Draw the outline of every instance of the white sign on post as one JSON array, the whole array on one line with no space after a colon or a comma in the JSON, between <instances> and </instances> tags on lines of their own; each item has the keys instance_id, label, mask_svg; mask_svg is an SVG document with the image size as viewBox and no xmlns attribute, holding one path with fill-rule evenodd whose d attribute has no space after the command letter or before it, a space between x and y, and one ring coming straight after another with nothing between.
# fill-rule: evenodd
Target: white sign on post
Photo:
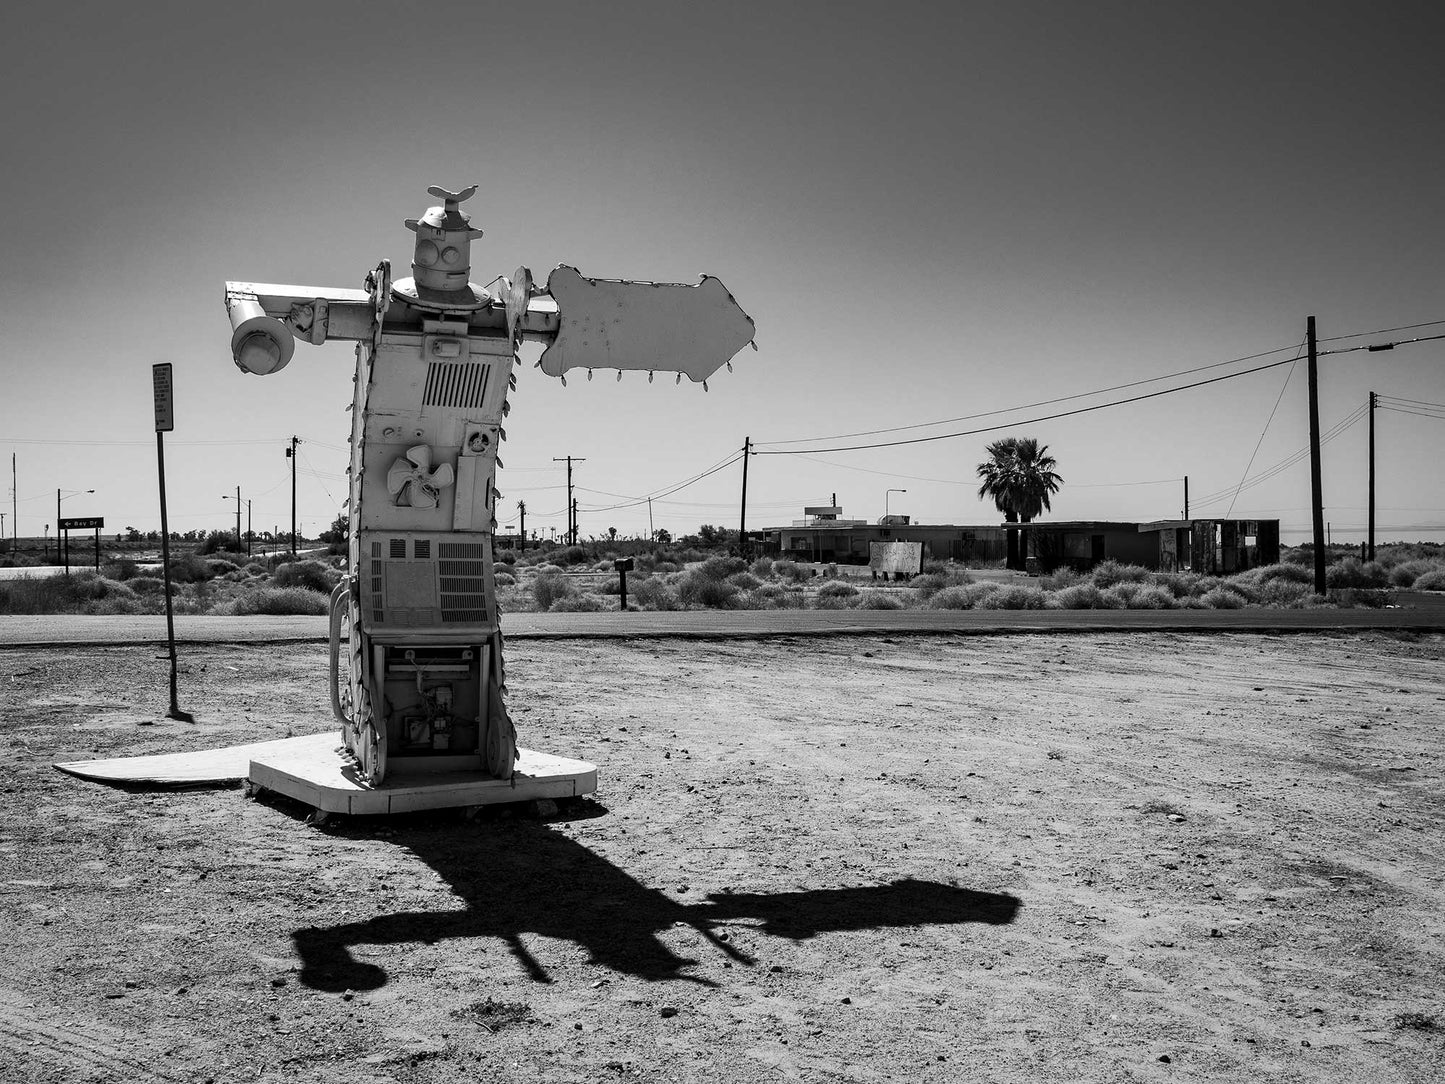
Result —
<instances>
[{"instance_id":1,"label":"white sign on post","mask_svg":"<svg viewBox=\"0 0 1445 1084\"><path fill-rule=\"evenodd\" d=\"M872 571L913 576L921 572L922 562L922 542L870 542L870 567Z\"/></svg>"},{"instance_id":2,"label":"white sign on post","mask_svg":"<svg viewBox=\"0 0 1445 1084\"><path fill-rule=\"evenodd\" d=\"M172 363L158 363L153 365L153 379L155 426L156 433L173 431Z\"/></svg>"}]
</instances>

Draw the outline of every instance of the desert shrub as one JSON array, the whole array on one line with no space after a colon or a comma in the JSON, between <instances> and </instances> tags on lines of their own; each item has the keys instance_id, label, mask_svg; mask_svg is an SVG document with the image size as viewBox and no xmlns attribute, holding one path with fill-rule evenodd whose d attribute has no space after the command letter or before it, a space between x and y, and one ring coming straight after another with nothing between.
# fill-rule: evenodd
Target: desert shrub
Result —
<instances>
[{"instance_id":1,"label":"desert shrub","mask_svg":"<svg viewBox=\"0 0 1445 1084\"><path fill-rule=\"evenodd\" d=\"M661 577L653 576L638 581L635 586L629 584L629 605L642 610L671 611L680 608L676 594Z\"/></svg>"},{"instance_id":2,"label":"desert shrub","mask_svg":"<svg viewBox=\"0 0 1445 1084\"><path fill-rule=\"evenodd\" d=\"M682 608L734 608L738 603L739 589L726 581L706 575L694 570L682 575L676 585L677 597Z\"/></svg>"},{"instance_id":3,"label":"desert shrub","mask_svg":"<svg viewBox=\"0 0 1445 1084\"><path fill-rule=\"evenodd\" d=\"M1341 608L1382 608L1386 603L1390 594L1386 589L1347 587L1327 591L1328 601Z\"/></svg>"},{"instance_id":4,"label":"desert shrub","mask_svg":"<svg viewBox=\"0 0 1445 1084\"><path fill-rule=\"evenodd\" d=\"M705 559L695 571L699 574L717 580L723 580L733 575L746 570L748 563L741 558L722 555L716 555Z\"/></svg>"},{"instance_id":5,"label":"desert shrub","mask_svg":"<svg viewBox=\"0 0 1445 1084\"><path fill-rule=\"evenodd\" d=\"M138 595L144 596L155 595L162 595L164 591L164 582L162 578L146 574L137 576L126 583Z\"/></svg>"},{"instance_id":6,"label":"desert shrub","mask_svg":"<svg viewBox=\"0 0 1445 1084\"><path fill-rule=\"evenodd\" d=\"M1374 562L1365 564L1353 557L1349 557L1326 568L1326 587L1335 589L1348 588L1379 588L1387 585L1388 580L1382 568Z\"/></svg>"},{"instance_id":7,"label":"desert shrub","mask_svg":"<svg viewBox=\"0 0 1445 1084\"><path fill-rule=\"evenodd\" d=\"M201 583L211 578L212 574L206 561L195 553L190 553L172 561L170 569L171 579L176 583Z\"/></svg>"},{"instance_id":8,"label":"desert shrub","mask_svg":"<svg viewBox=\"0 0 1445 1084\"><path fill-rule=\"evenodd\" d=\"M139 569L136 561L130 557L120 556L105 566L104 573L107 578L120 582L131 580L139 574Z\"/></svg>"},{"instance_id":9,"label":"desert shrub","mask_svg":"<svg viewBox=\"0 0 1445 1084\"><path fill-rule=\"evenodd\" d=\"M1248 604L1248 600L1235 589L1227 585L1222 584L1205 593L1199 600L1205 607L1213 609L1230 609L1241 608Z\"/></svg>"},{"instance_id":10,"label":"desert shrub","mask_svg":"<svg viewBox=\"0 0 1445 1084\"><path fill-rule=\"evenodd\" d=\"M1264 566L1254 570L1260 582L1265 583L1278 580L1313 586L1313 571L1300 565L1284 563Z\"/></svg>"},{"instance_id":11,"label":"desert shrub","mask_svg":"<svg viewBox=\"0 0 1445 1084\"><path fill-rule=\"evenodd\" d=\"M1176 607L1175 595L1165 586L1153 583L1134 585L1134 589L1128 600L1127 609L1171 609ZM1117 590L1127 585L1120 584L1113 590Z\"/></svg>"},{"instance_id":12,"label":"desert shrub","mask_svg":"<svg viewBox=\"0 0 1445 1084\"><path fill-rule=\"evenodd\" d=\"M1301 608L1314 595L1312 584L1303 584L1290 580L1277 578L1261 584L1253 594L1252 600L1255 604L1279 608Z\"/></svg>"},{"instance_id":13,"label":"desert shrub","mask_svg":"<svg viewBox=\"0 0 1445 1084\"><path fill-rule=\"evenodd\" d=\"M1418 577L1413 584L1414 590L1429 591L1445 591L1445 570L1430 572Z\"/></svg>"},{"instance_id":14,"label":"desert shrub","mask_svg":"<svg viewBox=\"0 0 1445 1084\"><path fill-rule=\"evenodd\" d=\"M239 571L241 566L227 558L221 557L212 557L205 562L211 578L222 576Z\"/></svg>"},{"instance_id":15,"label":"desert shrub","mask_svg":"<svg viewBox=\"0 0 1445 1084\"><path fill-rule=\"evenodd\" d=\"M1045 593L1034 585L1005 585L980 596L975 604L978 609L1044 609Z\"/></svg>"},{"instance_id":16,"label":"desert shrub","mask_svg":"<svg viewBox=\"0 0 1445 1084\"><path fill-rule=\"evenodd\" d=\"M804 592L799 588L791 588L778 584L762 584L739 599L739 608L763 610L782 609L800 609L805 607L806 603Z\"/></svg>"},{"instance_id":17,"label":"desert shrub","mask_svg":"<svg viewBox=\"0 0 1445 1084\"><path fill-rule=\"evenodd\" d=\"M1117 596L1108 596L1091 582L1082 582L1070 585L1052 593L1047 602L1048 608L1067 609L1091 609L1112 608L1117 601Z\"/></svg>"},{"instance_id":18,"label":"desert shrub","mask_svg":"<svg viewBox=\"0 0 1445 1084\"><path fill-rule=\"evenodd\" d=\"M532 585L533 600L540 611L545 612L552 610L555 604L560 600L572 597L576 594L576 587L557 573L545 573L537 576Z\"/></svg>"},{"instance_id":19,"label":"desert shrub","mask_svg":"<svg viewBox=\"0 0 1445 1084\"><path fill-rule=\"evenodd\" d=\"M134 597L112 596L86 602L83 606L81 612L93 615L118 615L143 613L145 608L139 600Z\"/></svg>"},{"instance_id":20,"label":"desert shrub","mask_svg":"<svg viewBox=\"0 0 1445 1084\"><path fill-rule=\"evenodd\" d=\"M324 615L328 612L329 600L327 595L302 586L254 587L238 596L231 605L232 612L237 615Z\"/></svg>"},{"instance_id":21,"label":"desert shrub","mask_svg":"<svg viewBox=\"0 0 1445 1084\"><path fill-rule=\"evenodd\" d=\"M864 591L857 602L856 608L867 610L900 610L905 608L904 603L894 591Z\"/></svg>"},{"instance_id":22,"label":"desert shrub","mask_svg":"<svg viewBox=\"0 0 1445 1084\"><path fill-rule=\"evenodd\" d=\"M929 559L922 563L921 574L945 576L954 569L950 562L934 559Z\"/></svg>"},{"instance_id":23,"label":"desert shrub","mask_svg":"<svg viewBox=\"0 0 1445 1084\"><path fill-rule=\"evenodd\" d=\"M1426 559L1414 559L1393 565L1388 571L1388 581L1392 586L1406 588L1415 586L1418 579L1432 572L1445 572L1445 563ZM1386 567L1382 561L1382 567Z\"/></svg>"},{"instance_id":24,"label":"desert shrub","mask_svg":"<svg viewBox=\"0 0 1445 1084\"><path fill-rule=\"evenodd\" d=\"M549 612L598 612L612 609L612 606L605 604L602 600L591 594L580 593L557 598L549 608Z\"/></svg>"},{"instance_id":25,"label":"desert shrub","mask_svg":"<svg viewBox=\"0 0 1445 1084\"><path fill-rule=\"evenodd\" d=\"M747 591L754 590L762 584L762 580L750 571L745 570L726 577L726 581L741 590Z\"/></svg>"},{"instance_id":26,"label":"desert shrub","mask_svg":"<svg viewBox=\"0 0 1445 1084\"><path fill-rule=\"evenodd\" d=\"M273 574L274 585L279 588L297 587L328 595L340 579L339 574L325 563L313 560L282 563L276 568Z\"/></svg>"},{"instance_id":27,"label":"desert shrub","mask_svg":"<svg viewBox=\"0 0 1445 1084\"><path fill-rule=\"evenodd\" d=\"M771 576L773 572L773 563L772 559L765 557L760 557L753 561L750 567L752 574L761 579Z\"/></svg>"},{"instance_id":28,"label":"desert shrub","mask_svg":"<svg viewBox=\"0 0 1445 1084\"><path fill-rule=\"evenodd\" d=\"M513 586L516 582L516 578L512 573L505 571L494 571L494 581L497 586Z\"/></svg>"},{"instance_id":29,"label":"desert shrub","mask_svg":"<svg viewBox=\"0 0 1445 1084\"><path fill-rule=\"evenodd\" d=\"M980 600L1000 589L996 583L983 583L945 587L933 594L927 601L926 607L936 609L971 609L980 605Z\"/></svg>"},{"instance_id":30,"label":"desert shrub","mask_svg":"<svg viewBox=\"0 0 1445 1084\"><path fill-rule=\"evenodd\" d=\"M555 563L565 566L569 566L583 563L589 561L590 557L585 548L580 545L571 545L554 552L552 556Z\"/></svg>"},{"instance_id":31,"label":"desert shrub","mask_svg":"<svg viewBox=\"0 0 1445 1084\"><path fill-rule=\"evenodd\" d=\"M1213 579L1191 571L1157 572L1152 578L1153 582L1169 591L1174 599L1179 600L1196 598L1203 594L1214 585Z\"/></svg>"},{"instance_id":32,"label":"desert shrub","mask_svg":"<svg viewBox=\"0 0 1445 1084\"><path fill-rule=\"evenodd\" d=\"M543 575L547 574L558 575L564 572L563 566L550 562L541 562L533 567L533 571L538 575Z\"/></svg>"},{"instance_id":33,"label":"desert shrub","mask_svg":"<svg viewBox=\"0 0 1445 1084\"><path fill-rule=\"evenodd\" d=\"M686 548L678 550L674 553L672 559L680 565L684 565L696 563L702 561L706 555L703 552L695 548Z\"/></svg>"},{"instance_id":34,"label":"desert shrub","mask_svg":"<svg viewBox=\"0 0 1445 1084\"><path fill-rule=\"evenodd\" d=\"M1107 588L1116 584L1125 582L1138 583L1147 581L1151 574L1149 570L1140 566L1121 563L1110 558L1093 567L1090 578L1095 585L1101 588Z\"/></svg>"},{"instance_id":35,"label":"desert shrub","mask_svg":"<svg viewBox=\"0 0 1445 1084\"><path fill-rule=\"evenodd\" d=\"M948 585L944 574L928 572L914 577L909 582L909 586L918 592L918 598L927 601Z\"/></svg>"},{"instance_id":36,"label":"desert shrub","mask_svg":"<svg viewBox=\"0 0 1445 1084\"><path fill-rule=\"evenodd\" d=\"M833 580L824 584L812 601L816 609L843 609L852 607L860 592L858 588L840 580Z\"/></svg>"},{"instance_id":37,"label":"desert shrub","mask_svg":"<svg viewBox=\"0 0 1445 1084\"><path fill-rule=\"evenodd\" d=\"M1040 581L1040 585L1044 590L1056 591L1073 586L1081 581L1081 575L1070 566L1062 566L1043 576Z\"/></svg>"},{"instance_id":38,"label":"desert shrub","mask_svg":"<svg viewBox=\"0 0 1445 1084\"><path fill-rule=\"evenodd\" d=\"M811 577L811 573L793 561L785 559L774 561L772 571L774 576L782 580L792 582L800 582Z\"/></svg>"}]
</instances>

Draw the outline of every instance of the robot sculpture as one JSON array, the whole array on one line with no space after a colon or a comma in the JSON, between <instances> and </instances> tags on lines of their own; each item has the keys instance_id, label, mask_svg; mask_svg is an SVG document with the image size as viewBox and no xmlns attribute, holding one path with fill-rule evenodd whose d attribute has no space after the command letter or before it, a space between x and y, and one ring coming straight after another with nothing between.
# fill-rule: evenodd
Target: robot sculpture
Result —
<instances>
[{"instance_id":1,"label":"robot sculpture","mask_svg":"<svg viewBox=\"0 0 1445 1084\"><path fill-rule=\"evenodd\" d=\"M476 772L489 779L510 779L519 753L506 703L501 624L495 595L492 542L497 523L495 479L519 345L524 340L548 344L537 365L550 377L578 368L670 372L702 382L753 340L754 324L715 277L680 285L584 278L574 267L558 266L540 289L524 267L481 288L470 282L470 242L482 235L459 206L477 190L475 186L457 192L428 188L442 203L406 225L415 235L412 276L393 283L386 260L366 277L364 291L227 282L234 362L244 372L267 375L286 367L298 338L313 344L340 339L356 341L349 476L349 575L331 596L331 703L360 784L376 789L394 772Z\"/></svg>"}]
</instances>

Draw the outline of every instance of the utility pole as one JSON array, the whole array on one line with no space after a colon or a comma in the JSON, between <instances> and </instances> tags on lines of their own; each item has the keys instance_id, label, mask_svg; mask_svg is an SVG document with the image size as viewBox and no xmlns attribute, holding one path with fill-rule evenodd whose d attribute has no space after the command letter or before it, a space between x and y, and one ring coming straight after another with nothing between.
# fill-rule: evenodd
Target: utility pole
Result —
<instances>
[{"instance_id":1,"label":"utility pole","mask_svg":"<svg viewBox=\"0 0 1445 1084\"><path fill-rule=\"evenodd\" d=\"M1368 448L1368 526L1366 556L1367 561L1375 560L1376 493L1375 486L1375 423L1376 393L1372 391L1369 393Z\"/></svg>"},{"instance_id":2,"label":"utility pole","mask_svg":"<svg viewBox=\"0 0 1445 1084\"><path fill-rule=\"evenodd\" d=\"M1183 480L1184 499L1183 512L1183 519L1187 521L1189 518L1189 480L1187 474Z\"/></svg>"},{"instance_id":3,"label":"utility pole","mask_svg":"<svg viewBox=\"0 0 1445 1084\"><path fill-rule=\"evenodd\" d=\"M577 532L576 513L576 503L573 497L572 472L572 462L586 462L585 458L569 456L564 458L554 457L552 462L567 462L567 492L568 530L569 544L575 545Z\"/></svg>"},{"instance_id":4,"label":"utility pole","mask_svg":"<svg viewBox=\"0 0 1445 1084\"><path fill-rule=\"evenodd\" d=\"M519 500L518 504L520 528L519 541L519 551L525 551L526 534L525 525L526 505L524 500Z\"/></svg>"},{"instance_id":5,"label":"utility pole","mask_svg":"<svg viewBox=\"0 0 1445 1084\"><path fill-rule=\"evenodd\" d=\"M745 437L745 442L743 450L743 462L739 538L739 554L745 558L748 554L746 530L746 512L748 461L750 456L750 437Z\"/></svg>"},{"instance_id":6,"label":"utility pole","mask_svg":"<svg viewBox=\"0 0 1445 1084\"><path fill-rule=\"evenodd\" d=\"M243 541L241 527L241 487L237 484L236 491L236 529L237 551L239 554Z\"/></svg>"},{"instance_id":7,"label":"utility pole","mask_svg":"<svg viewBox=\"0 0 1445 1084\"><path fill-rule=\"evenodd\" d=\"M656 533L653 525L652 502L652 497L647 498L649 518L649 541L655 541L655 537Z\"/></svg>"},{"instance_id":8,"label":"utility pole","mask_svg":"<svg viewBox=\"0 0 1445 1084\"><path fill-rule=\"evenodd\" d=\"M18 545L18 479L16 463L16 453L12 453L12 520L11 524L12 536L12 541Z\"/></svg>"},{"instance_id":9,"label":"utility pole","mask_svg":"<svg viewBox=\"0 0 1445 1084\"><path fill-rule=\"evenodd\" d=\"M1314 569L1314 592L1319 595L1326 594L1326 541L1324 525L1319 423L1316 325L1314 316L1308 316L1307 321L1308 374L1309 431L1311 462L1311 492Z\"/></svg>"},{"instance_id":10,"label":"utility pole","mask_svg":"<svg viewBox=\"0 0 1445 1084\"><path fill-rule=\"evenodd\" d=\"M293 559L296 555L296 461L299 438L293 434L286 450L286 457L291 460L291 528L290 549Z\"/></svg>"}]
</instances>

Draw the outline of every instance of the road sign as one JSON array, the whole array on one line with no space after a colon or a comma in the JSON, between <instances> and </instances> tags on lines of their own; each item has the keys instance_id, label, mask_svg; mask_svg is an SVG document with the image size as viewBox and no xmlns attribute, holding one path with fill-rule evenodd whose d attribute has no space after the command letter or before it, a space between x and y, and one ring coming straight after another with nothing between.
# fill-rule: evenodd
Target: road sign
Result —
<instances>
[{"instance_id":1,"label":"road sign","mask_svg":"<svg viewBox=\"0 0 1445 1084\"><path fill-rule=\"evenodd\" d=\"M104 527L104 517L86 517L84 518L63 518L59 520L59 526L61 530L97 530Z\"/></svg>"},{"instance_id":2,"label":"road sign","mask_svg":"<svg viewBox=\"0 0 1445 1084\"><path fill-rule=\"evenodd\" d=\"M172 431L173 427L172 363L158 363L153 365L153 378L155 425L156 432Z\"/></svg>"}]
</instances>

